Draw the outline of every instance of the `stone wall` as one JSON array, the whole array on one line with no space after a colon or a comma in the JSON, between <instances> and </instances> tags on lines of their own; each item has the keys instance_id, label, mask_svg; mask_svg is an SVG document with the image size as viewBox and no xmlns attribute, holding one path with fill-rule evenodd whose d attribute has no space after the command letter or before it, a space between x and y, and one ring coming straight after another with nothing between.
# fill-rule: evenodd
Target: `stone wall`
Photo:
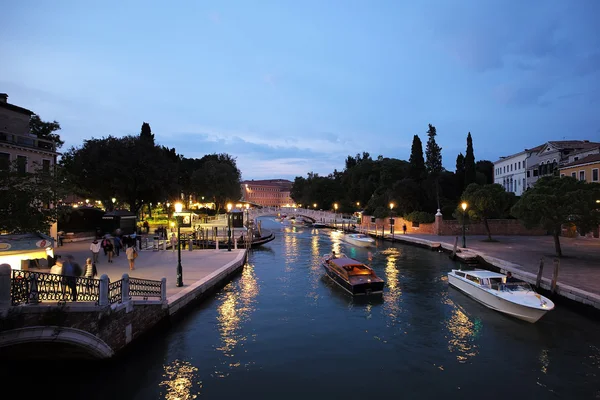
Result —
<instances>
[{"instance_id":1,"label":"stone wall","mask_svg":"<svg viewBox=\"0 0 600 400\"><path fill-rule=\"evenodd\" d=\"M394 232L398 234L404 233L402 228L405 223L407 229L407 234L423 234L453 236L462 234L462 223L457 220L444 220L439 215L434 223L420 224L415 224L400 217L394 217ZM492 236L497 235L516 235L539 236L546 235L546 231L540 228L528 229L518 220L504 219L488 220L488 222ZM373 224L370 216L363 216L360 227L363 229L376 230L380 232L384 230L386 234L390 233L390 218L376 219ZM465 228L468 235L486 235L487 232L483 223L467 223Z\"/></svg>"}]
</instances>

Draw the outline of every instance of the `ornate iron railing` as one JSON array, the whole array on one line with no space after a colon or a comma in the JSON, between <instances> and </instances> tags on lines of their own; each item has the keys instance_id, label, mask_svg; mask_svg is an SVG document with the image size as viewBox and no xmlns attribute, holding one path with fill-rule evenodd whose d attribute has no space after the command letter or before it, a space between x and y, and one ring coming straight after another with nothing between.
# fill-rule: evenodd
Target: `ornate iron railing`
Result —
<instances>
[{"instance_id":1,"label":"ornate iron railing","mask_svg":"<svg viewBox=\"0 0 600 400\"><path fill-rule=\"evenodd\" d=\"M12 270L11 283L11 299L12 305L29 304L36 304L42 301L56 301L61 304L70 301L79 301L99 303L102 296L100 289L101 280L81 277L73 277L55 274L31 271ZM108 299L109 304L119 303L134 297L141 297L145 300L151 297L162 299L162 281L158 281L134 278L128 278L128 294L123 295L124 279L108 283L108 292L102 297Z\"/></svg>"},{"instance_id":2,"label":"ornate iron railing","mask_svg":"<svg viewBox=\"0 0 600 400\"><path fill-rule=\"evenodd\" d=\"M129 278L129 293L130 297L142 297L145 301L150 297L157 297L160 299L162 295L162 282L160 281L149 280L134 278Z\"/></svg>"},{"instance_id":3,"label":"ornate iron railing","mask_svg":"<svg viewBox=\"0 0 600 400\"><path fill-rule=\"evenodd\" d=\"M109 283L108 294L109 303L111 304L118 303L122 302L122 284L123 280L122 279L117 281Z\"/></svg>"},{"instance_id":4,"label":"ornate iron railing","mask_svg":"<svg viewBox=\"0 0 600 400\"><path fill-rule=\"evenodd\" d=\"M62 275L30 271L16 270L12 270L11 289L12 305L38 303L43 300L60 302L73 301L85 301L98 303L100 291L99 286L100 281L98 280L80 277L70 277Z\"/></svg>"}]
</instances>

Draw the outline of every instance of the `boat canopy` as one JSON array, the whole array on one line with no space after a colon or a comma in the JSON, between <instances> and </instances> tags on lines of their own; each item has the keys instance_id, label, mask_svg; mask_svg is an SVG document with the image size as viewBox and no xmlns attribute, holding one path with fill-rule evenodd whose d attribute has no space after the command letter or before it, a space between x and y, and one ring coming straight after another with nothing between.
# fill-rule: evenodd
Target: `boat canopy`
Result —
<instances>
[{"instance_id":1,"label":"boat canopy","mask_svg":"<svg viewBox=\"0 0 600 400\"><path fill-rule=\"evenodd\" d=\"M346 267L361 267L365 264L360 263L353 259L345 257L342 257L338 258L333 258L328 261L332 263L341 268Z\"/></svg>"}]
</instances>

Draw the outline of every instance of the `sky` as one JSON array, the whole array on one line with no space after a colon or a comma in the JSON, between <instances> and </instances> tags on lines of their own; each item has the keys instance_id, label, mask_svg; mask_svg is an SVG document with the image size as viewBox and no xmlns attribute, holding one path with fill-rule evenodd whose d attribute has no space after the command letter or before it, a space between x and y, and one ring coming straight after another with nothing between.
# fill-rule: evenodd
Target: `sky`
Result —
<instances>
[{"instance_id":1,"label":"sky","mask_svg":"<svg viewBox=\"0 0 600 400\"><path fill-rule=\"evenodd\" d=\"M344 169L346 158L360 153L408 160L414 135L418 135L426 148L428 123L435 126L445 168L454 172L458 153L465 153L467 132L471 132L476 160L494 160L552 140L600 140L600 0L468 0L372 1L338 0L140 1L0 0L0 92L9 93L9 102L31 110L45 120L57 120L61 125L60 135L66 142L61 151L81 146L86 139L139 134L143 122L149 122L157 142L189 158L200 158L206 154L227 153L235 157L243 179L291 179L313 172L323 176Z\"/></svg>"}]
</instances>

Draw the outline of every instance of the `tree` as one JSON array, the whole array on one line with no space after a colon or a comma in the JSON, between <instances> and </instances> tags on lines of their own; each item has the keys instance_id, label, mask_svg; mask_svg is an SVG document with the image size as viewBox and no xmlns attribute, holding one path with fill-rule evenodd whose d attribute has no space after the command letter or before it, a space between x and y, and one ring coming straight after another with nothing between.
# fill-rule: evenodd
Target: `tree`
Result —
<instances>
[{"instance_id":1,"label":"tree","mask_svg":"<svg viewBox=\"0 0 600 400\"><path fill-rule=\"evenodd\" d=\"M240 179L241 181L241 173L237 167L236 159L227 154L213 154L204 156L200 161L201 167L193 173L191 180L192 187L196 193L201 193L208 198L212 198L217 207L217 213L223 206L223 209L228 201L238 201L241 196Z\"/></svg>"},{"instance_id":2,"label":"tree","mask_svg":"<svg viewBox=\"0 0 600 400\"><path fill-rule=\"evenodd\" d=\"M441 149L436 142L435 138L436 134L436 128L430 124L427 132L429 137L426 148L426 159L425 163L427 171L434 181L437 204L437 209L441 208L440 202L439 185L438 181L439 175L443 171Z\"/></svg>"},{"instance_id":3,"label":"tree","mask_svg":"<svg viewBox=\"0 0 600 400\"><path fill-rule=\"evenodd\" d=\"M417 182L420 182L426 178L427 174L427 169L425 163L423 154L422 143L418 135L414 135L411 150L409 161L409 174L410 178Z\"/></svg>"},{"instance_id":4,"label":"tree","mask_svg":"<svg viewBox=\"0 0 600 400\"><path fill-rule=\"evenodd\" d=\"M491 233L487 219L496 218L504 214L510 205L510 199L503 187L497 184L492 184L480 185L473 183L466 188L462 195L462 200L468 204L468 212L469 218L475 221L482 221L485 227L488 236L488 240L492 241Z\"/></svg>"},{"instance_id":5,"label":"tree","mask_svg":"<svg viewBox=\"0 0 600 400\"><path fill-rule=\"evenodd\" d=\"M60 181L57 174L60 174L60 168L53 172L44 172L40 166L35 168L34 172L24 174L19 172L15 161L9 169L0 173L0 231L11 233L43 232L48 233L52 224L57 221L60 209L56 208L56 199L66 194L65 187Z\"/></svg>"},{"instance_id":6,"label":"tree","mask_svg":"<svg viewBox=\"0 0 600 400\"><path fill-rule=\"evenodd\" d=\"M144 122L143 123L141 128L140 137L140 138L146 140L152 144L154 145L154 134L152 134L150 125L148 123Z\"/></svg>"},{"instance_id":7,"label":"tree","mask_svg":"<svg viewBox=\"0 0 600 400\"><path fill-rule=\"evenodd\" d=\"M556 256L563 257L559 238L563 224L575 225L581 234L585 234L600 223L600 211L596 202L600 197L600 185L577 180L571 177L543 177L537 181L534 186L526 191L515 205L511 209L512 214L524 223L527 228L540 226L551 232L554 238Z\"/></svg>"},{"instance_id":8,"label":"tree","mask_svg":"<svg viewBox=\"0 0 600 400\"><path fill-rule=\"evenodd\" d=\"M467 138L467 144L466 153L464 161L464 167L465 179L464 188L468 187L472 183L476 183L476 167L471 134L469 131Z\"/></svg>"},{"instance_id":9,"label":"tree","mask_svg":"<svg viewBox=\"0 0 600 400\"><path fill-rule=\"evenodd\" d=\"M53 142L56 146L56 148L60 148L65 143L61 139L59 134L53 133L61 129L60 124L56 121L50 122L46 122L42 121L38 115L34 114L30 119L29 124L30 133L35 135L39 138Z\"/></svg>"},{"instance_id":10,"label":"tree","mask_svg":"<svg viewBox=\"0 0 600 400\"><path fill-rule=\"evenodd\" d=\"M485 177L485 184L493 184L494 182L494 165L491 161L487 160L480 160L476 162L476 172L479 173L483 174Z\"/></svg>"},{"instance_id":11,"label":"tree","mask_svg":"<svg viewBox=\"0 0 600 400\"><path fill-rule=\"evenodd\" d=\"M456 168L455 172L456 182L457 187L460 188L460 192L462 192L464 188L465 178L465 158L462 153L459 153L456 160Z\"/></svg>"}]
</instances>

